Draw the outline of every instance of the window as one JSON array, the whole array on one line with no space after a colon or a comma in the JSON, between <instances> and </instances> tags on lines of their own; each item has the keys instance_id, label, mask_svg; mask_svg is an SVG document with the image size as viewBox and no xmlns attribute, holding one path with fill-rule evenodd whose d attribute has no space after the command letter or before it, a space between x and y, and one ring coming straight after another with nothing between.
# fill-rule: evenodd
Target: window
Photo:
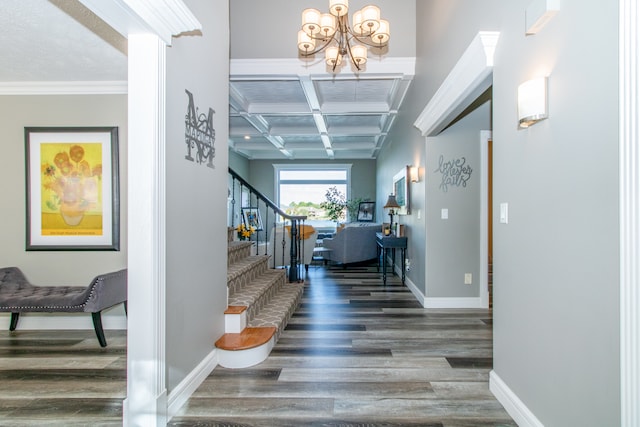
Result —
<instances>
[{"instance_id":1,"label":"window","mask_svg":"<svg viewBox=\"0 0 640 427\"><path fill-rule=\"evenodd\" d=\"M329 188L334 187L348 199L350 191L350 180L351 164L319 165L307 164L309 165L274 165L276 178L276 186L275 190L276 200L281 209L292 215L304 215L308 217L307 222L317 227L334 227L334 223L326 217L324 210L319 206L325 199L325 194Z\"/></svg>"}]
</instances>

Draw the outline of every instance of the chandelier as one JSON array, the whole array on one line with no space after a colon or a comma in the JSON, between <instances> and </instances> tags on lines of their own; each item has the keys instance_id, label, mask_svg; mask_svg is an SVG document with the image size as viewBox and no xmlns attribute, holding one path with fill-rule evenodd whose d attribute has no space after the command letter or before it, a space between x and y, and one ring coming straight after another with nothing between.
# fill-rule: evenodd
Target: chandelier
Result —
<instances>
[{"instance_id":1,"label":"chandelier","mask_svg":"<svg viewBox=\"0 0 640 427\"><path fill-rule=\"evenodd\" d=\"M325 62L335 71L336 67L341 65L344 56L348 55L356 69L360 71L362 66L367 62L367 46L382 48L386 46L390 37L389 25L388 21L380 18L380 10L377 6L369 5L353 13L352 26L349 26L348 9L348 0L330 0L329 13L321 13L318 9L309 8L302 11L302 28L298 33L298 47L301 55L310 56L325 50Z\"/></svg>"}]
</instances>

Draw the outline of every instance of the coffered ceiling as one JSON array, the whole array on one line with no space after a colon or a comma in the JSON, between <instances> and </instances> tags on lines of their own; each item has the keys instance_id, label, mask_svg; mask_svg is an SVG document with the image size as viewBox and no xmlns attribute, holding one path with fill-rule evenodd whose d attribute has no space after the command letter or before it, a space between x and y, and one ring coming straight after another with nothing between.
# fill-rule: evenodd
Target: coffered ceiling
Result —
<instances>
[{"instance_id":1,"label":"coffered ceiling","mask_svg":"<svg viewBox=\"0 0 640 427\"><path fill-rule=\"evenodd\" d=\"M232 74L230 80L230 98L229 147L238 153L252 159L374 159L385 141L409 86L413 74L405 73L406 69L412 70L412 61L394 61L397 72L333 75L327 72L315 74L262 75ZM295 68L295 59L289 63Z\"/></svg>"}]
</instances>

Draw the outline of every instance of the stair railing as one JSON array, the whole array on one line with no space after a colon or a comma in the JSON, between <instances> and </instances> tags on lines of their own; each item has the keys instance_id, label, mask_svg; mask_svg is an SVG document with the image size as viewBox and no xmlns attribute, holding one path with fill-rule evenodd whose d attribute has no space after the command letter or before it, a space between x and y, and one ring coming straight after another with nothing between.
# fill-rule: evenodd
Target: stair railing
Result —
<instances>
[{"instance_id":1,"label":"stair railing","mask_svg":"<svg viewBox=\"0 0 640 427\"><path fill-rule=\"evenodd\" d=\"M287 268L289 282L296 282L302 280L302 271L304 255L304 246L302 242L302 234L299 230L308 216L297 216L288 214L239 175L233 169L228 168L232 181L230 193L231 201L231 227L235 228L240 224L235 224L236 218L236 194L240 194L240 205L239 209L240 221L247 226L252 225L256 226L256 232L248 238L255 243L256 255L260 255L261 247L264 251L262 255L267 255L269 244L273 249L272 266L276 269L276 250L281 250L281 260L285 260L286 233L290 234L289 256L290 264ZM276 242L276 230L278 226L282 226L281 241ZM261 220L264 211L265 222ZM242 195L248 193L246 200ZM263 224L272 225L271 229ZM236 186L239 186L239 192L236 191Z\"/></svg>"}]
</instances>

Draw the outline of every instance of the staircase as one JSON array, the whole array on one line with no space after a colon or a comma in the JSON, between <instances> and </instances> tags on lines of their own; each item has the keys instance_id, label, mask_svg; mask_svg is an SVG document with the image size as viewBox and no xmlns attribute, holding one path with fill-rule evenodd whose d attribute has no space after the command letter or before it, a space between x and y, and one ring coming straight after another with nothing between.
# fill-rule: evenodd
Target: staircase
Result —
<instances>
[{"instance_id":1,"label":"staircase","mask_svg":"<svg viewBox=\"0 0 640 427\"><path fill-rule=\"evenodd\" d=\"M266 359L282 331L301 300L304 283L287 283L286 269L272 269L268 267L269 255L251 255L253 243L245 241L229 241L228 247L227 285L228 297L228 306L225 312L225 333L216 343L220 365L229 368L243 368L255 365Z\"/></svg>"}]
</instances>

